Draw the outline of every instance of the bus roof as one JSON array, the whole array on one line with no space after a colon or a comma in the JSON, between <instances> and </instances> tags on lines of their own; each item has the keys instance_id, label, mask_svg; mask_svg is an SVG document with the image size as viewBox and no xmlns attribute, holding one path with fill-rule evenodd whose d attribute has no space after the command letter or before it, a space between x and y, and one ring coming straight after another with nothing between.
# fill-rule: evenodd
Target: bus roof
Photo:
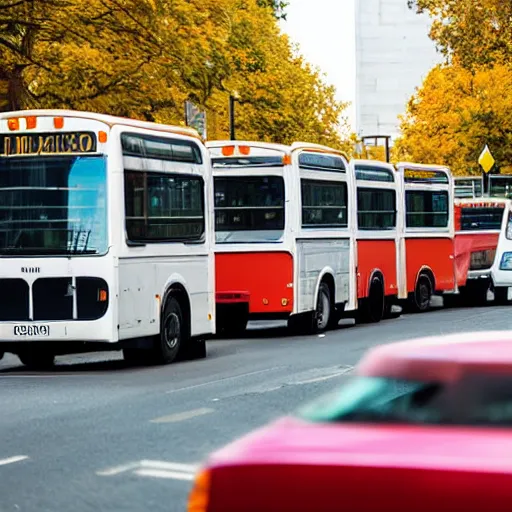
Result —
<instances>
[{"instance_id":1,"label":"bus roof","mask_svg":"<svg viewBox=\"0 0 512 512\"><path fill-rule=\"evenodd\" d=\"M120 125L136 128L166 132L187 136L202 140L198 132L192 128L169 125L131 119L90 112L58 109L38 109L34 110L25 110L0 113L0 120L19 117L49 117L80 118L99 121L111 126Z\"/></svg>"},{"instance_id":2,"label":"bus roof","mask_svg":"<svg viewBox=\"0 0 512 512\"><path fill-rule=\"evenodd\" d=\"M377 160L363 159L352 159L352 161L355 165L359 165L370 166L379 167L390 170L395 171L396 171L395 167L392 164L385 162Z\"/></svg>"},{"instance_id":3,"label":"bus roof","mask_svg":"<svg viewBox=\"0 0 512 512\"><path fill-rule=\"evenodd\" d=\"M436 165L428 164L424 164L409 162L400 162L396 164L396 168L399 169L401 168L415 170L426 170L441 171L451 175L451 172L449 168L445 166Z\"/></svg>"},{"instance_id":4,"label":"bus roof","mask_svg":"<svg viewBox=\"0 0 512 512\"><path fill-rule=\"evenodd\" d=\"M218 148L234 146L235 147L250 147L265 150L265 149L282 152L286 154L295 152L296 151L307 151L320 152L338 155L348 161L347 157L343 152L330 147L312 143L302 142L295 142L291 145L286 145L267 142L251 141L216 140L218 141L208 141L206 144L207 148Z\"/></svg>"},{"instance_id":5,"label":"bus roof","mask_svg":"<svg viewBox=\"0 0 512 512\"><path fill-rule=\"evenodd\" d=\"M213 141L206 141L206 147L210 149L214 148L231 147L229 146L238 147L243 147L243 146L256 148L261 149L265 149L287 153L290 151L290 147L285 145L267 142L248 141L244 141L236 140L238 141L228 140L217 140Z\"/></svg>"}]
</instances>

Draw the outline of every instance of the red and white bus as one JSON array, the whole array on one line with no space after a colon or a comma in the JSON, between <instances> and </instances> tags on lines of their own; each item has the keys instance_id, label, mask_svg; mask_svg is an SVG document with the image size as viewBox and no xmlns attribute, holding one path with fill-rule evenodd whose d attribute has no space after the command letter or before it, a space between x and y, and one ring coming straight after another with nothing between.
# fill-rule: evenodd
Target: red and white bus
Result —
<instances>
[{"instance_id":1,"label":"red and white bus","mask_svg":"<svg viewBox=\"0 0 512 512\"><path fill-rule=\"evenodd\" d=\"M357 220L356 247L358 302L357 320L361 322L377 322L390 314L392 305L397 302L400 265L399 253L403 208L399 207L401 199L400 177L392 165L377 161L365 160L352 160L351 169L355 176L357 189Z\"/></svg>"},{"instance_id":2,"label":"red and white bus","mask_svg":"<svg viewBox=\"0 0 512 512\"><path fill-rule=\"evenodd\" d=\"M399 208L404 207L404 216L400 244L399 298L407 297L409 306L415 311L421 312L429 309L432 294L450 291L457 292L457 285L455 277L453 196L454 192L453 180L450 170L445 167L407 163L398 163L397 170L399 175L403 202Z\"/></svg>"},{"instance_id":3,"label":"red and white bus","mask_svg":"<svg viewBox=\"0 0 512 512\"><path fill-rule=\"evenodd\" d=\"M432 295L437 292L456 291L454 259L453 194L453 185L450 170L441 167L407 163L398 164L397 168L383 162L355 160L351 165L356 176L358 221L356 239L356 252L359 308L357 316L362 321L378 321L389 312L392 304L398 301L405 303L414 311L425 311L429 308Z\"/></svg>"},{"instance_id":4,"label":"red and white bus","mask_svg":"<svg viewBox=\"0 0 512 512\"><path fill-rule=\"evenodd\" d=\"M355 269L354 231L355 225L355 182L344 154L327 147L298 143L288 146L266 143L222 141L207 143L212 157L214 182L216 242L215 246L217 325L219 330L233 334L244 330L249 319L289 319L289 324L303 332L324 330L336 323L341 312L355 309L357 300Z\"/></svg>"},{"instance_id":5,"label":"red and white bus","mask_svg":"<svg viewBox=\"0 0 512 512\"><path fill-rule=\"evenodd\" d=\"M455 259L460 298L469 304L484 304L487 300L487 293L492 284L492 267L494 263L505 210L508 201L504 199L490 198L477 198L475 199L456 199L454 203L455 225Z\"/></svg>"}]
</instances>

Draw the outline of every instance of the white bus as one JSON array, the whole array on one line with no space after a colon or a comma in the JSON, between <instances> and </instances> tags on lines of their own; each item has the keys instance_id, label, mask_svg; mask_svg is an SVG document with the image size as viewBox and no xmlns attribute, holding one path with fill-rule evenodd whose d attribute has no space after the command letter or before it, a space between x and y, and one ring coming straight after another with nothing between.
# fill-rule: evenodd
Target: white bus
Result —
<instances>
[{"instance_id":1,"label":"white bus","mask_svg":"<svg viewBox=\"0 0 512 512\"><path fill-rule=\"evenodd\" d=\"M337 323L341 312L355 309L357 302L354 237L356 218L356 206L350 198L355 198L355 179L343 154L327 147L301 143L285 146L267 143L222 141L206 143L211 152L214 178L216 227L216 292L218 329L233 334L243 332L249 319L288 319L291 327L302 332L324 330Z\"/></svg>"},{"instance_id":2,"label":"white bus","mask_svg":"<svg viewBox=\"0 0 512 512\"><path fill-rule=\"evenodd\" d=\"M205 338L214 333L213 195L209 154L194 130L81 112L40 110L0 114L0 353L14 352L25 365L37 368L52 366L56 354L123 349L126 360L132 363L169 363L178 358L205 357Z\"/></svg>"}]
</instances>

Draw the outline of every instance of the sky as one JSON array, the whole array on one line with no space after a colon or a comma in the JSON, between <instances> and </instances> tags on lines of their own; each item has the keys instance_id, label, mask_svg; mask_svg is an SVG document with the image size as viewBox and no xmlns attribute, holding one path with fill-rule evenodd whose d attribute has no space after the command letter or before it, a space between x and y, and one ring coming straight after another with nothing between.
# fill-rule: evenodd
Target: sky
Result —
<instances>
[{"instance_id":1,"label":"sky","mask_svg":"<svg viewBox=\"0 0 512 512\"><path fill-rule=\"evenodd\" d=\"M288 34L294 42L299 44L302 55L312 64L320 68L322 72L326 74L326 82L335 86L337 90L337 99L351 102L352 106L346 111L352 126L355 122L355 113L354 109L355 95L355 0L289 0L290 4L287 9L287 20L281 23L282 30Z\"/></svg>"}]
</instances>

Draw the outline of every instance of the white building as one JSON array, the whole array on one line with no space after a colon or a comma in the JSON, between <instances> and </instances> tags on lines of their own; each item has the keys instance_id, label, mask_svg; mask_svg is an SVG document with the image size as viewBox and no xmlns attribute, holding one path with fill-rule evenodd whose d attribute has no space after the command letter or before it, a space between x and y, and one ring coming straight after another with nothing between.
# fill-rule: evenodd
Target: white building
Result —
<instances>
[{"instance_id":1,"label":"white building","mask_svg":"<svg viewBox=\"0 0 512 512\"><path fill-rule=\"evenodd\" d=\"M434 43L429 38L430 19L425 15L419 15L407 7L407 0L356 0L356 127L358 135L389 135L395 138L399 133L399 125L398 116L404 112L408 101L433 66L442 59L436 51Z\"/></svg>"}]
</instances>

